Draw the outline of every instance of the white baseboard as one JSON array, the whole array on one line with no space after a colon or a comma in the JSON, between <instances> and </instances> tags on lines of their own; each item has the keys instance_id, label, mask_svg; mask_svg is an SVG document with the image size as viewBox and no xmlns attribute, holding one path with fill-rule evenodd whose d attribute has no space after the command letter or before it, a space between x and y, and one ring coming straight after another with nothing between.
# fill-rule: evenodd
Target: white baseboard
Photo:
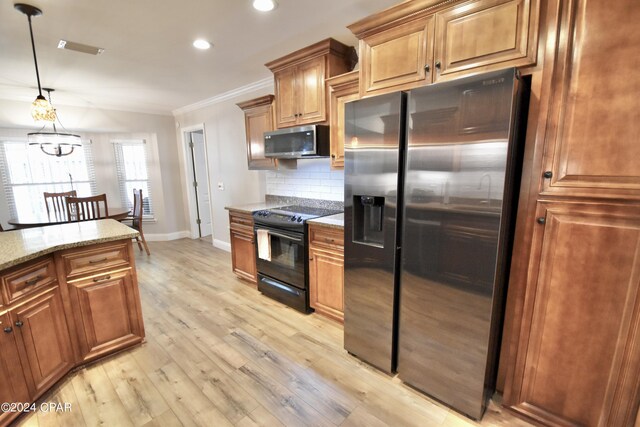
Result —
<instances>
[{"instance_id":1,"label":"white baseboard","mask_svg":"<svg viewBox=\"0 0 640 427\"><path fill-rule=\"evenodd\" d=\"M222 241L217 239L214 239L213 242L213 246L220 249L224 250L228 252L231 252L231 246L229 242Z\"/></svg>"},{"instance_id":2,"label":"white baseboard","mask_svg":"<svg viewBox=\"0 0 640 427\"><path fill-rule=\"evenodd\" d=\"M145 232L145 237L147 241L169 241L181 239L190 237L190 231L180 231L178 232L169 233L163 234L146 234Z\"/></svg>"}]
</instances>

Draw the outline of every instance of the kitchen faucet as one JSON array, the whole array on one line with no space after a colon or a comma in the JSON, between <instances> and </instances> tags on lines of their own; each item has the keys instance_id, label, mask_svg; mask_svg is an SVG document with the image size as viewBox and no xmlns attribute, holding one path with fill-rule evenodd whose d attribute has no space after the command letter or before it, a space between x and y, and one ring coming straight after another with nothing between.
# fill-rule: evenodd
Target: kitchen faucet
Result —
<instances>
[{"instance_id":1,"label":"kitchen faucet","mask_svg":"<svg viewBox=\"0 0 640 427\"><path fill-rule=\"evenodd\" d=\"M482 189L482 186L485 178L488 178L488 187L487 196L486 200L483 200L479 203L484 204L490 204L491 202L491 175L488 173L484 173L481 178L478 185L477 189L480 190Z\"/></svg>"}]
</instances>

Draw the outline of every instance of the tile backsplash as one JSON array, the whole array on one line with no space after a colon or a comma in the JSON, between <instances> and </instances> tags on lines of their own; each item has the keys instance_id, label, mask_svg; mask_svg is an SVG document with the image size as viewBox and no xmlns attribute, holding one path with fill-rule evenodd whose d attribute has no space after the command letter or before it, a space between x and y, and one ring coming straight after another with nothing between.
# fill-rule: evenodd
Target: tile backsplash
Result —
<instances>
[{"instance_id":1,"label":"tile backsplash","mask_svg":"<svg viewBox=\"0 0 640 427\"><path fill-rule=\"evenodd\" d=\"M330 168L330 159L310 159L298 160L296 170L289 170L283 169L275 171L266 171L266 194L274 195L338 201L343 201L344 195L344 173L342 170L332 171Z\"/></svg>"}]
</instances>

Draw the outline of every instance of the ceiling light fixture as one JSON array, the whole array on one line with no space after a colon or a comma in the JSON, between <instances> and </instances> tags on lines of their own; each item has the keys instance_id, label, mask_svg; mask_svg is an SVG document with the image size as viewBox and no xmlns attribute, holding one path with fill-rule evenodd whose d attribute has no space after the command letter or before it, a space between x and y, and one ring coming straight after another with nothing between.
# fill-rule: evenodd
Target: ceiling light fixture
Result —
<instances>
[{"instance_id":1,"label":"ceiling light fixture","mask_svg":"<svg viewBox=\"0 0 640 427\"><path fill-rule=\"evenodd\" d=\"M198 39L193 42L193 46L198 49L205 50L210 48L211 47L211 43L203 39Z\"/></svg>"},{"instance_id":2,"label":"ceiling light fixture","mask_svg":"<svg viewBox=\"0 0 640 427\"><path fill-rule=\"evenodd\" d=\"M39 94L32 104L31 111L32 116L35 121L55 121L55 111L48 101L43 97L40 81L38 66L31 20L32 16L38 16L42 15L42 11L38 8L27 4L18 3L14 4L14 8L27 16L28 20L31 42L37 80Z\"/></svg>"},{"instance_id":3,"label":"ceiling light fixture","mask_svg":"<svg viewBox=\"0 0 640 427\"><path fill-rule=\"evenodd\" d=\"M253 7L257 10L264 12L270 11L276 8L278 3L274 0L253 0Z\"/></svg>"},{"instance_id":4,"label":"ceiling light fixture","mask_svg":"<svg viewBox=\"0 0 640 427\"><path fill-rule=\"evenodd\" d=\"M51 107L53 112L53 117L52 124L53 132L45 130L47 123L37 132L28 133L28 141L29 145L39 145L42 152L48 155L59 157L69 155L74 152L74 148L82 145L80 136L68 132L61 123L56 113L55 108ZM43 88L48 94L48 102L51 106L51 93L55 89ZM55 120L65 132L59 132L56 126Z\"/></svg>"}]
</instances>

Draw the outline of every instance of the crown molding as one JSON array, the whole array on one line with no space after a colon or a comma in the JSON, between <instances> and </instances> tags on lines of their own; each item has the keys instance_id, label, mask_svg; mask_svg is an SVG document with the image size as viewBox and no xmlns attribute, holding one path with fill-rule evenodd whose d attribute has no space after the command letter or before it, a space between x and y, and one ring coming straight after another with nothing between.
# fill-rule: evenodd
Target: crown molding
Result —
<instances>
[{"instance_id":1,"label":"crown molding","mask_svg":"<svg viewBox=\"0 0 640 427\"><path fill-rule=\"evenodd\" d=\"M232 99L244 94L253 92L257 90L272 88L274 82L273 77L269 77L237 88L220 94L210 98L176 109L172 111L174 116L190 112L223 102L227 100Z\"/></svg>"}]
</instances>

